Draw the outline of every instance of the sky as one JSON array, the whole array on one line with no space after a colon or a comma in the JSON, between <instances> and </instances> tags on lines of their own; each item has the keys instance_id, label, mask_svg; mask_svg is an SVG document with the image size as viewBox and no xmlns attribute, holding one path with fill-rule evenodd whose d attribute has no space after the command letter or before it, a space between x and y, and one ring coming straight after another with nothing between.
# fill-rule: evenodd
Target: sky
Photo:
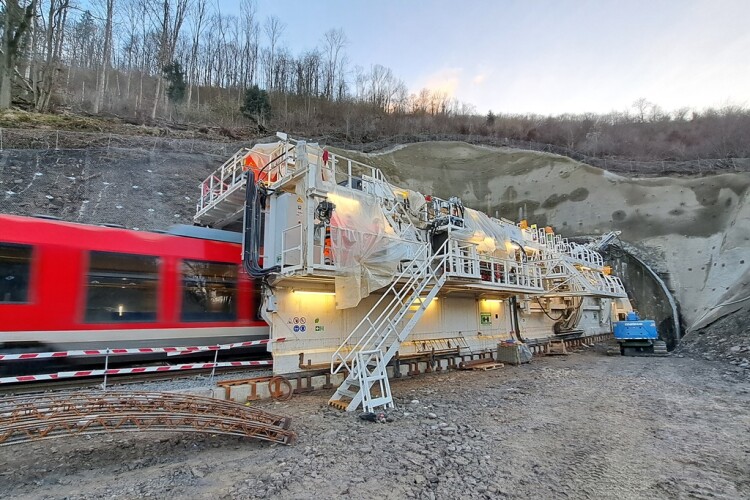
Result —
<instances>
[{"instance_id":1,"label":"sky","mask_svg":"<svg viewBox=\"0 0 750 500\"><path fill-rule=\"evenodd\" d=\"M256 0L260 20L274 14L286 24L282 42L295 54L320 45L325 30L342 28L347 36L346 52L350 62L365 67L378 63L388 67L414 92L422 88L439 89L461 101L473 104L479 112L556 114L620 111L630 108L635 100L643 97L667 110L689 107L699 109L729 105L750 106L750 0L556 0ZM237 11L239 0L218 0L224 13Z\"/></svg>"}]
</instances>

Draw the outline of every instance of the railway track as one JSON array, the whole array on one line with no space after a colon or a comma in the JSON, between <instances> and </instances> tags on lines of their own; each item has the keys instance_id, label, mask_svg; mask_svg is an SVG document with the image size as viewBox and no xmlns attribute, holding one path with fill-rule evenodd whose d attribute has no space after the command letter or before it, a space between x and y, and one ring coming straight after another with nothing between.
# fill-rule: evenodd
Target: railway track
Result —
<instances>
[{"instance_id":1,"label":"railway track","mask_svg":"<svg viewBox=\"0 0 750 500\"><path fill-rule=\"evenodd\" d=\"M94 389L103 387L103 376L58 380L51 380L36 382L23 382L0 387L0 398L5 396L51 392L75 389ZM107 387L116 387L147 382L160 382L164 381L188 379L192 377L204 376L211 373L212 369L199 369L201 370L147 373L127 375L119 375L115 377L107 377ZM269 366L259 366L257 367L245 367L241 369L230 367L216 367L215 372L223 375L236 373L240 374L268 370Z\"/></svg>"}]
</instances>

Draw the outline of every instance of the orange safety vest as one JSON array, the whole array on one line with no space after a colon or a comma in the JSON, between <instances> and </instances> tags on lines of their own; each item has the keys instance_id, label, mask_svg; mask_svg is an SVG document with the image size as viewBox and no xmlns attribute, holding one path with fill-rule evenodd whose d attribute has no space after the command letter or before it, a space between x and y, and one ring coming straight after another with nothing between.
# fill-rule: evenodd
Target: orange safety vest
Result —
<instances>
[{"instance_id":1,"label":"orange safety vest","mask_svg":"<svg viewBox=\"0 0 750 500\"><path fill-rule=\"evenodd\" d=\"M333 264L332 246L331 231L330 226L326 226L325 230L324 245L323 254L324 258L324 262L327 266Z\"/></svg>"}]
</instances>

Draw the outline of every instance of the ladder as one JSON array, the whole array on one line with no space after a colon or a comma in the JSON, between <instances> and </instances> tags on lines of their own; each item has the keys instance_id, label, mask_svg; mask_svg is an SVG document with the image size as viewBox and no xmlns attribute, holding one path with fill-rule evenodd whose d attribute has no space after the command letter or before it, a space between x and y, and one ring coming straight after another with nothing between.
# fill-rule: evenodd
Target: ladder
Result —
<instances>
[{"instance_id":1,"label":"ladder","mask_svg":"<svg viewBox=\"0 0 750 500\"><path fill-rule=\"evenodd\" d=\"M398 351L402 342L407 338L422 316L430 303L437 295L447 278L444 268L448 257L446 241L432 257L430 246L426 244L421 246L413 260L402 264L402 271L394 280L388 289L354 329L332 356L331 373L335 374L347 370L347 377L329 401L329 405L352 412L362 403L366 411L372 411L377 406L393 406L387 377L386 366ZM373 397L371 390L378 381L380 392L379 397Z\"/></svg>"}]
</instances>

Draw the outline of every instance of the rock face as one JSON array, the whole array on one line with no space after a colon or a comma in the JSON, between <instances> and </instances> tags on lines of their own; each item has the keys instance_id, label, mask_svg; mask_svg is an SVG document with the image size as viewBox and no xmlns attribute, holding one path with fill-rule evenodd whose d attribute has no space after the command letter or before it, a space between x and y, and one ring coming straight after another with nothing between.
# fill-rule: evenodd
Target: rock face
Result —
<instances>
[{"instance_id":1,"label":"rock face","mask_svg":"<svg viewBox=\"0 0 750 500\"><path fill-rule=\"evenodd\" d=\"M153 230L163 230L176 223L191 224L199 191L199 183L227 158L197 153L183 153L111 148L107 150L94 149L72 150L7 150L0 152L0 212L21 215L52 215L67 221L98 224L118 224L126 227Z\"/></svg>"},{"instance_id":2,"label":"rock face","mask_svg":"<svg viewBox=\"0 0 750 500\"><path fill-rule=\"evenodd\" d=\"M659 269L681 305L681 310L687 331L696 330L731 312L750 305L750 301L736 302L750 295L750 202L748 198L750 174L736 173L697 177L641 178L622 177L557 155L504 148L485 147L453 142L437 142L410 145L379 154L359 155L358 159L381 167L392 182L441 197L460 196L466 205L487 212L491 215L517 220L521 217L539 225L550 225L566 237L606 233L611 230L622 230L621 240L637 247L641 258Z\"/></svg>"}]
</instances>

